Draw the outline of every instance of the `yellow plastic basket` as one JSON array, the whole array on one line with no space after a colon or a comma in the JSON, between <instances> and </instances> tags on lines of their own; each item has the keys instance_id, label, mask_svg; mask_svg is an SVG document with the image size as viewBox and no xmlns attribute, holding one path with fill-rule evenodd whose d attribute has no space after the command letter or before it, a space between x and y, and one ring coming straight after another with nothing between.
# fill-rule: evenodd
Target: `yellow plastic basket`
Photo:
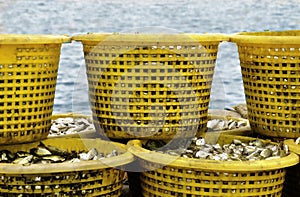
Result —
<instances>
[{"instance_id":1,"label":"yellow plastic basket","mask_svg":"<svg viewBox=\"0 0 300 197\"><path fill-rule=\"evenodd\" d=\"M51 135L51 132L49 133L48 138L66 138L64 137L73 138L94 138L99 137L97 134L95 129L90 129L92 130L86 130L70 134L66 134L56 135L55 134ZM90 120L92 125L92 116L83 114L73 113L64 113L62 114L52 114L52 116L51 120L56 120L60 118L72 118L76 119L85 118L86 120Z\"/></svg>"},{"instance_id":2,"label":"yellow plastic basket","mask_svg":"<svg viewBox=\"0 0 300 197\"><path fill-rule=\"evenodd\" d=\"M48 135L51 124L51 119L56 83L60 54L61 45L65 42L70 42L70 38L66 36L52 35L31 35L1 34L0 37L0 123L0 144L10 144L30 142L46 138Z\"/></svg>"},{"instance_id":3,"label":"yellow plastic basket","mask_svg":"<svg viewBox=\"0 0 300 197\"><path fill-rule=\"evenodd\" d=\"M275 137L282 137L293 138L300 137L300 86L300 49L300 30L294 30L292 31L268 32L246 32L230 36L230 41L236 43L238 47L239 56L248 111L248 117L252 129L263 135Z\"/></svg>"},{"instance_id":4,"label":"yellow plastic basket","mask_svg":"<svg viewBox=\"0 0 300 197\"><path fill-rule=\"evenodd\" d=\"M46 145L50 145L64 150L77 152L86 151L92 148L96 148L100 153L111 153L113 149L118 151L120 155L100 160L94 160L71 163L32 164L28 166L24 166L19 164L0 164L0 195L14 197L20 196L24 197L41 196L47 197L54 196L60 197L67 196L112 196L116 197L121 195L124 175L123 166L133 161L134 159L133 155L126 150L126 146L122 144L96 139L62 138L56 138L54 139L48 139L41 141ZM0 150L9 150L13 152L21 151L29 151L30 149L38 146L39 142L6 146L1 146Z\"/></svg>"},{"instance_id":5,"label":"yellow plastic basket","mask_svg":"<svg viewBox=\"0 0 300 197\"><path fill-rule=\"evenodd\" d=\"M98 34L73 35L72 40L82 41L87 71L87 75L89 87L89 96L95 124L97 130L109 138L124 139L138 138L165 139L171 139L176 135L182 137L193 135L197 132L206 132L207 114L211 87L219 43L228 40L227 36L219 34L122 34Z\"/></svg>"},{"instance_id":6,"label":"yellow plastic basket","mask_svg":"<svg viewBox=\"0 0 300 197\"><path fill-rule=\"evenodd\" d=\"M249 161L245 162L241 161L218 161L194 159L183 158L146 150L141 146L147 141L137 140L131 140L128 144L128 150L134 154L140 161L141 166L145 168L145 172L141 172L141 187L143 196L152 197L165 197L169 196L196 197L200 196L213 197L220 197L233 196L240 197L245 196L249 197L256 196L262 197L269 196L281 196L286 171L285 168L296 164L300 161L298 157L294 152L285 157L278 159L271 160ZM231 143L233 139L239 139L245 142L256 138L245 137L230 135L218 135L206 134L206 141L210 143L218 142L221 145Z\"/></svg>"},{"instance_id":7,"label":"yellow plastic basket","mask_svg":"<svg viewBox=\"0 0 300 197\"><path fill-rule=\"evenodd\" d=\"M296 165L288 168L287 169L286 176L286 180L284 184L283 195L284 197L288 197L299 196L300 190L300 163ZM290 151L294 152L295 153L299 156L300 156L300 145L295 144L295 140L293 139L289 139L284 141L284 144L288 145Z\"/></svg>"}]
</instances>

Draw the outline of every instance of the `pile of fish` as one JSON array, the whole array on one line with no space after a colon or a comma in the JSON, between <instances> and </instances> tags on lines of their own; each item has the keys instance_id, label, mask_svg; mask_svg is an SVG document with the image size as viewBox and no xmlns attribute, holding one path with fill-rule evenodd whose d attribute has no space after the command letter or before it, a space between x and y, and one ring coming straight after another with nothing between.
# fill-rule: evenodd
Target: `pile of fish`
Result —
<instances>
[{"instance_id":1,"label":"pile of fish","mask_svg":"<svg viewBox=\"0 0 300 197\"><path fill-rule=\"evenodd\" d=\"M75 151L69 152L58 148L54 146L46 145L41 142L37 147L33 148L28 151L19 151L15 153L7 150L0 150L0 163L9 163L25 165L36 164L44 164L53 163L70 162L68 163L77 162L91 160L99 160L119 155L118 150L112 150L112 152L108 154L99 153L96 148L93 148L87 152L83 152L77 153Z\"/></svg>"},{"instance_id":2,"label":"pile of fish","mask_svg":"<svg viewBox=\"0 0 300 197\"><path fill-rule=\"evenodd\" d=\"M239 128L244 127L247 125L247 122L242 120L237 120L229 119L231 120L221 119L212 119L208 121L207 125L208 131L215 131L230 130Z\"/></svg>"},{"instance_id":3,"label":"pile of fish","mask_svg":"<svg viewBox=\"0 0 300 197\"><path fill-rule=\"evenodd\" d=\"M49 134L49 136L65 135L70 134L81 132L91 131L95 130L95 128L92 122L92 119L88 117L84 118L85 117L66 117L64 118L59 118L51 121L51 128Z\"/></svg>"},{"instance_id":4,"label":"pile of fish","mask_svg":"<svg viewBox=\"0 0 300 197\"><path fill-rule=\"evenodd\" d=\"M185 158L190 158L207 159L219 161L247 161L264 160L268 160L280 158L289 155L289 150L287 145L264 142L258 138L252 141L245 143L239 140L235 139L229 144L225 144L221 146L220 144L212 144L206 143L205 139L200 137L200 138L194 137L188 147L189 148L165 149L165 151L163 146L159 151L157 148L157 152L166 153L175 156L181 156ZM152 150L155 143L154 143L146 145L146 149L148 145ZM162 146L162 143L156 143L156 145Z\"/></svg>"}]
</instances>

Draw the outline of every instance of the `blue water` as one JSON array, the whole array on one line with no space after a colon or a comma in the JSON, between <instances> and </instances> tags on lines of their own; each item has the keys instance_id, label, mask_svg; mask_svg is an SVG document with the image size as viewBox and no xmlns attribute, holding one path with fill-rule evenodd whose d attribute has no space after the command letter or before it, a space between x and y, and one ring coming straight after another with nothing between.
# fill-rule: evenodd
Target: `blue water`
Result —
<instances>
[{"instance_id":1,"label":"blue water","mask_svg":"<svg viewBox=\"0 0 300 197\"><path fill-rule=\"evenodd\" d=\"M0 0L0 33L11 33L66 34L73 35L78 33L95 32L114 32L133 31L137 28L148 26L157 26L187 33L233 33L245 31L300 29L300 14L299 10L300 0L291 0L287 1L277 0L185 0L100 0L77 0L73 1L69 0ZM84 63L81 43L75 42L64 44L62 48L55 99L54 113L63 113L72 111L84 113L90 113L88 101ZM210 108L222 108L245 102L241 73L236 46L232 43L220 43L211 96Z\"/></svg>"}]
</instances>

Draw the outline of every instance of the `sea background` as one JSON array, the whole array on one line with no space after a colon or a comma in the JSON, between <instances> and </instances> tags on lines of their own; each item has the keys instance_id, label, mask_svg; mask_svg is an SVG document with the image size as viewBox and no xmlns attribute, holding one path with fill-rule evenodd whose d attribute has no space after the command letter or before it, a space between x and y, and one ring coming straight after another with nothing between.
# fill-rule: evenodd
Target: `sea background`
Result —
<instances>
[{"instance_id":1,"label":"sea background","mask_svg":"<svg viewBox=\"0 0 300 197\"><path fill-rule=\"evenodd\" d=\"M243 31L285 30L292 29L300 29L300 0L181 0L74 0L0 0L0 33L31 34L64 34L73 35L91 32L134 32L138 29L149 28L156 31L165 30L187 33L235 33ZM90 114L90 109L88 101L87 84L82 46L80 42L71 42L62 46L53 113L76 112ZM232 43L225 42L220 44L211 95L210 109L221 109L241 103L245 103L245 99L241 73L236 45Z\"/></svg>"}]
</instances>

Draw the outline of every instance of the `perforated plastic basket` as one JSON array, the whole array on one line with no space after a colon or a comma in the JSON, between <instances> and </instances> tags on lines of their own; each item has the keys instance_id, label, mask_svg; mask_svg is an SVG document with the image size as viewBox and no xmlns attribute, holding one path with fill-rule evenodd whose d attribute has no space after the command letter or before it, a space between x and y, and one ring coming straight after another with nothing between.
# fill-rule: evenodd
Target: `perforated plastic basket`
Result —
<instances>
[{"instance_id":1,"label":"perforated plastic basket","mask_svg":"<svg viewBox=\"0 0 300 197\"><path fill-rule=\"evenodd\" d=\"M219 34L205 34L201 35L193 34L88 34L73 36L73 40L82 41L89 87L89 96L97 131L103 129L106 136L110 138L136 138L169 139L176 135L183 137L206 131L207 113L210 96L210 92L219 43L228 40L227 36Z\"/></svg>"},{"instance_id":2,"label":"perforated plastic basket","mask_svg":"<svg viewBox=\"0 0 300 197\"><path fill-rule=\"evenodd\" d=\"M97 134L95 129L88 129L90 130L85 129L85 130L77 132L66 134L61 134L57 135L53 133L54 134L49 133L48 138L66 138L64 137L73 138L94 138L99 137ZM65 113L61 114L53 114L51 120L56 120L60 118L64 119L65 118L70 118L79 119L83 118L90 122L92 125L92 116L90 115L81 114L77 113ZM75 125L78 127L80 127L80 125Z\"/></svg>"},{"instance_id":3,"label":"perforated plastic basket","mask_svg":"<svg viewBox=\"0 0 300 197\"><path fill-rule=\"evenodd\" d=\"M246 196L250 197L255 196L263 197L268 196L281 196L286 171L285 168L296 164L300 161L298 157L294 152L285 157L279 159L254 161L220 161L193 159L178 157L151 151L141 148L146 141L136 140L132 140L128 142L129 147L128 150L134 154L140 161L141 166L145 168L145 172L141 172L141 184L143 197L164 197L171 196L194 197L198 196L215 197L235 196L237 197ZM206 142L213 143L217 142L221 145L231 143L233 139L239 139L245 142L256 139L254 138L229 135L215 135L209 134L206 138Z\"/></svg>"},{"instance_id":4,"label":"perforated plastic basket","mask_svg":"<svg viewBox=\"0 0 300 197\"><path fill-rule=\"evenodd\" d=\"M249 119L252 129L257 132L267 136L278 137L284 137L293 138L300 137L300 74L300 30L292 31L270 32L257 32L241 33L237 35L232 35L230 41L235 42L238 47L239 56L247 105Z\"/></svg>"},{"instance_id":5,"label":"perforated plastic basket","mask_svg":"<svg viewBox=\"0 0 300 197\"><path fill-rule=\"evenodd\" d=\"M283 197L290 197L299 196L300 190L300 163L296 165L288 168L287 169L286 176L286 180L284 184L283 195ZM299 156L300 156L300 145L295 144L295 140L293 139L289 139L284 141L284 144L288 145L290 151L294 152L295 153Z\"/></svg>"},{"instance_id":6,"label":"perforated plastic basket","mask_svg":"<svg viewBox=\"0 0 300 197\"><path fill-rule=\"evenodd\" d=\"M60 54L61 44L65 42L69 42L71 39L65 36L47 35L27 35L1 34L0 37L0 123L0 144L9 144L30 142L46 138L48 134L51 123L51 119L56 83Z\"/></svg>"},{"instance_id":7,"label":"perforated plastic basket","mask_svg":"<svg viewBox=\"0 0 300 197\"><path fill-rule=\"evenodd\" d=\"M120 155L100 160L83 161L72 163L32 164L28 166L24 166L19 164L8 164L0 163L0 196L5 196L16 197L21 196L25 197L40 196L46 197L83 196L121 196L121 192L123 183L124 171L122 170L123 166L133 161L134 159L132 154L126 151L125 145L96 139L62 138L57 138L53 139L48 139L41 141L46 145L54 146L63 150L79 152L83 151L85 152L92 148L96 148L99 153L111 153L113 149L118 151ZM1 146L0 150L9 150L13 152L24 151L29 151L30 149L38 146L39 142L6 146Z\"/></svg>"}]
</instances>

